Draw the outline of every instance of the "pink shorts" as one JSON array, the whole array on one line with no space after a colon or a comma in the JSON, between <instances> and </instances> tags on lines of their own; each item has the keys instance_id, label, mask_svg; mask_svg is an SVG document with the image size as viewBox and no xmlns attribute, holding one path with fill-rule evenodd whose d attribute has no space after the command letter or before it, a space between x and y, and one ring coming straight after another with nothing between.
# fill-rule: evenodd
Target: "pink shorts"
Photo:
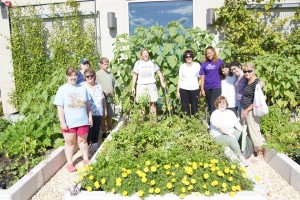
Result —
<instances>
[{"instance_id":1,"label":"pink shorts","mask_svg":"<svg viewBox=\"0 0 300 200\"><path fill-rule=\"evenodd\" d=\"M84 125L86 126L81 126L72 128L65 130L67 129L62 129L60 130L64 133L74 133L81 136L81 135L85 135L89 133L89 125Z\"/></svg>"}]
</instances>

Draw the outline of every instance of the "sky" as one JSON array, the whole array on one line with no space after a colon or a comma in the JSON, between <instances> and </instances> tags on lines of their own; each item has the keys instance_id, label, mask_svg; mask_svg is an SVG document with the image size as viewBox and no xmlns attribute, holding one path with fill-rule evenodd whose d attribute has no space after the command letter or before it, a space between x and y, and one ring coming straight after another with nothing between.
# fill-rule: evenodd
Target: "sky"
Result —
<instances>
[{"instance_id":1,"label":"sky","mask_svg":"<svg viewBox=\"0 0 300 200\"><path fill-rule=\"evenodd\" d=\"M178 0L176 1L168 1L146 2L134 2L128 3L129 11L129 32L131 36L133 32L136 27L145 27L147 28L157 23L165 27L170 21L175 20L179 20L185 28L191 28L193 25L193 0Z\"/></svg>"}]
</instances>

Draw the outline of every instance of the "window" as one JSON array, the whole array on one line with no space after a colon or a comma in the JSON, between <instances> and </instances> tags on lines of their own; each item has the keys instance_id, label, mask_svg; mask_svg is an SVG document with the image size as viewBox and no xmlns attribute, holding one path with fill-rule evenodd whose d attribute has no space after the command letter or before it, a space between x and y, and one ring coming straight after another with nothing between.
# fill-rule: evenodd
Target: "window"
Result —
<instances>
[{"instance_id":1,"label":"window","mask_svg":"<svg viewBox=\"0 0 300 200\"><path fill-rule=\"evenodd\" d=\"M129 34L132 35L135 28L139 27L143 27L147 28L153 25L157 24L165 27L170 21L177 20L186 28L191 28L193 25L193 0L177 0L173 1L160 1L152 2L128 2L129 14Z\"/></svg>"}]
</instances>

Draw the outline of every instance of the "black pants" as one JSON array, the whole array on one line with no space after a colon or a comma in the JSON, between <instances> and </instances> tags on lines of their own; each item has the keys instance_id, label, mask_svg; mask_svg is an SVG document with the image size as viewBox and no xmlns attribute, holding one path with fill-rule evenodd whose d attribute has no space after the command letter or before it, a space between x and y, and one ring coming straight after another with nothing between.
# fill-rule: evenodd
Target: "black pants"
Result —
<instances>
[{"instance_id":1,"label":"black pants","mask_svg":"<svg viewBox=\"0 0 300 200\"><path fill-rule=\"evenodd\" d=\"M198 111L198 105L199 93L199 89L195 90L189 90L181 89L180 87L179 94L180 92L181 102L181 108L184 113L190 116L196 114Z\"/></svg>"},{"instance_id":2,"label":"black pants","mask_svg":"<svg viewBox=\"0 0 300 200\"><path fill-rule=\"evenodd\" d=\"M101 116L92 116L93 122L93 126L89 128L89 131L87 140L88 144L95 143L99 142L98 141L100 129L101 123Z\"/></svg>"},{"instance_id":3,"label":"black pants","mask_svg":"<svg viewBox=\"0 0 300 200\"><path fill-rule=\"evenodd\" d=\"M222 88L215 88L213 89L205 89L206 101L207 101L208 109L210 115L211 117L212 112L217 108L214 105L215 100L220 96L222 92L221 89Z\"/></svg>"}]
</instances>

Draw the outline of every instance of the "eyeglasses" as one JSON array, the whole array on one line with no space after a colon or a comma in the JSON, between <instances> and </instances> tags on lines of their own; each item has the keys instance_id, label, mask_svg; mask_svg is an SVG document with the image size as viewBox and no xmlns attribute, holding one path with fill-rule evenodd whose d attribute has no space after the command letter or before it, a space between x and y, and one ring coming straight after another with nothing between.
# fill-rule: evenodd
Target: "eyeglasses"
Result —
<instances>
[{"instance_id":1,"label":"eyeglasses","mask_svg":"<svg viewBox=\"0 0 300 200\"><path fill-rule=\"evenodd\" d=\"M90 63L91 62L87 61L81 64L85 65L90 64Z\"/></svg>"},{"instance_id":2,"label":"eyeglasses","mask_svg":"<svg viewBox=\"0 0 300 200\"><path fill-rule=\"evenodd\" d=\"M86 79L87 77L89 79L94 77L94 75L86 75Z\"/></svg>"},{"instance_id":3,"label":"eyeglasses","mask_svg":"<svg viewBox=\"0 0 300 200\"><path fill-rule=\"evenodd\" d=\"M243 73L252 73L254 71L252 70L243 70Z\"/></svg>"},{"instance_id":4,"label":"eyeglasses","mask_svg":"<svg viewBox=\"0 0 300 200\"><path fill-rule=\"evenodd\" d=\"M186 58L191 58L193 57L188 55L186 56L184 57Z\"/></svg>"}]
</instances>

